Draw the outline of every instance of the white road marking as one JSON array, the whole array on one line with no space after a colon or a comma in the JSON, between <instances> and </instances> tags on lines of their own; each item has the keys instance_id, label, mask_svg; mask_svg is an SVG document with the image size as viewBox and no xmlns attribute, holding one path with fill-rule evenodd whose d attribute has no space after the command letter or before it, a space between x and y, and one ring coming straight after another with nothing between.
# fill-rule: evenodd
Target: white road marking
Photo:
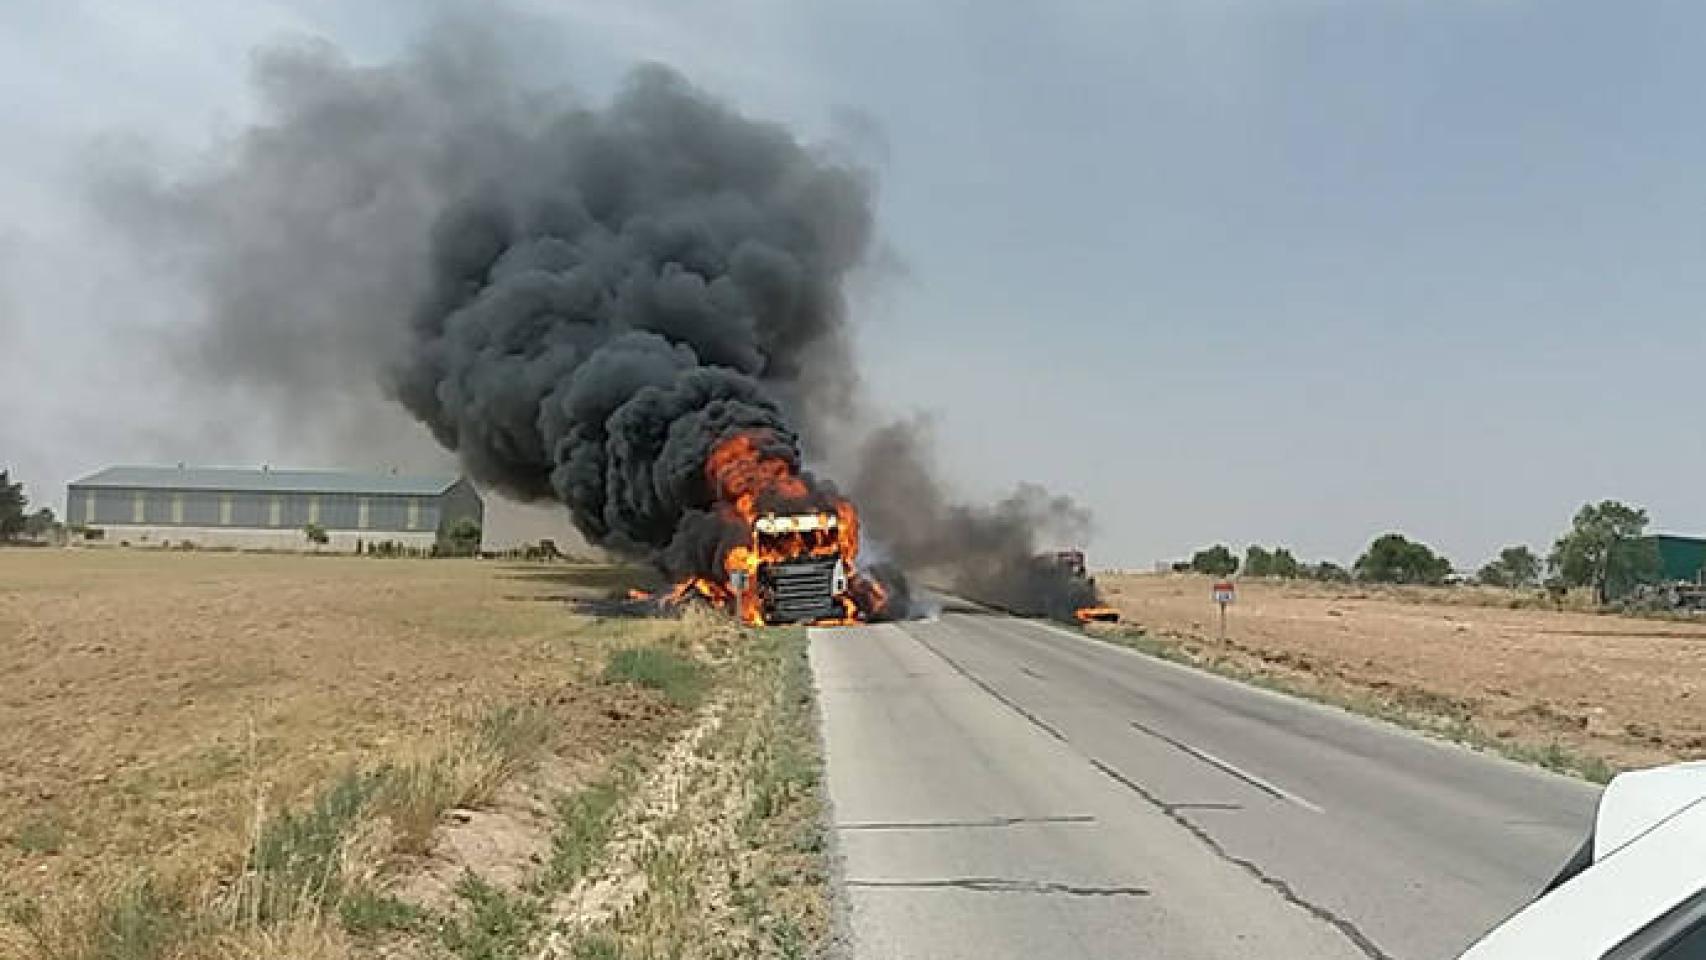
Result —
<instances>
[{"instance_id":1,"label":"white road marking","mask_svg":"<svg viewBox=\"0 0 1706 960\"><path fill-rule=\"evenodd\" d=\"M1325 810L1318 805L1259 776L1241 768L1210 753L1178 740L1168 738L1169 742L1177 746L1182 750L1238 778L1246 781L1272 794L1318 814L1325 814Z\"/></svg>"}]
</instances>

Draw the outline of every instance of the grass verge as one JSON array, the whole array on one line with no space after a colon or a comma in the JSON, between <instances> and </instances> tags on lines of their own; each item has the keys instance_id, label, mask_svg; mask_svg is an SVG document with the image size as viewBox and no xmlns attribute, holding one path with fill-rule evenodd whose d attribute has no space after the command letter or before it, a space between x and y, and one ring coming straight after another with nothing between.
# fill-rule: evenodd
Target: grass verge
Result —
<instances>
[{"instance_id":1,"label":"grass verge","mask_svg":"<svg viewBox=\"0 0 1706 960\"><path fill-rule=\"evenodd\" d=\"M630 683L659 691L676 706L692 709L698 706L703 698L707 680L704 669L698 662L666 646L652 645L619 650L612 655L604 672L604 680L608 683Z\"/></svg>"},{"instance_id":2,"label":"grass verge","mask_svg":"<svg viewBox=\"0 0 1706 960\"><path fill-rule=\"evenodd\" d=\"M587 900L617 899L598 915L560 917L559 955L584 960L631 958L801 958L820 954L828 936L828 868L820 797L822 771L804 629L774 629L753 632L722 669L724 693L716 707L716 723L678 763L670 764L641 791L653 804L623 816L615 834L631 855L576 888ZM674 802L658 802L659 786L676 796Z\"/></svg>"},{"instance_id":3,"label":"grass verge","mask_svg":"<svg viewBox=\"0 0 1706 960\"><path fill-rule=\"evenodd\" d=\"M1213 653L1180 638L1156 636L1140 630L1128 629L1086 631L1087 636L1164 660L1198 668L1251 685L1329 705L1514 760L1600 784L1606 783L1619 771L1605 759L1577 750L1558 741L1537 743L1497 737L1480 726L1468 711L1442 698L1426 696L1388 697L1369 691L1335 690L1325 685L1272 672L1229 656Z\"/></svg>"}]
</instances>

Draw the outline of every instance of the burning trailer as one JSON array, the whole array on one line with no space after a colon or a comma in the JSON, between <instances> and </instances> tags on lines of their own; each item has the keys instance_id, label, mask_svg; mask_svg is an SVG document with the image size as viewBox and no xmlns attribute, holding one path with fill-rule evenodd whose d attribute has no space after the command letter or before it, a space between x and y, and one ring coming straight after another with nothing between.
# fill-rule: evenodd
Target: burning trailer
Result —
<instances>
[{"instance_id":1,"label":"burning trailer","mask_svg":"<svg viewBox=\"0 0 1706 960\"><path fill-rule=\"evenodd\" d=\"M1092 623L1117 623L1120 619L1119 610L1101 603L1094 578L1089 571L1085 553L1081 550L1063 550L1048 554L1038 555L1037 560L1040 565L1057 570L1090 598L1093 602L1078 606L1073 611L1073 619L1083 626Z\"/></svg>"}]
</instances>

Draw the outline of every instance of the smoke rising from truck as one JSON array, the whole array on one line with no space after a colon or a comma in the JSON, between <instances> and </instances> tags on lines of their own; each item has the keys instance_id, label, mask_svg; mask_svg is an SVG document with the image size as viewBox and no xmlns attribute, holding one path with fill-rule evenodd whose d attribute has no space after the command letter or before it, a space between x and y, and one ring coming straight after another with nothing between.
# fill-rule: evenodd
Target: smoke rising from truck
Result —
<instances>
[{"instance_id":1,"label":"smoke rising from truck","mask_svg":"<svg viewBox=\"0 0 1706 960\"><path fill-rule=\"evenodd\" d=\"M741 437L791 479L764 494L765 510L841 515L846 498L807 466L801 449L860 466L853 492L895 599L906 596L894 565L928 567L968 593L1027 613L1056 613L1073 585L1054 583L1032 555L1045 528L1085 523L1071 503L1028 489L989 509L959 505L946 495L909 424L865 429L844 286L866 257L874 227L870 175L800 142L786 127L742 116L662 66L640 67L607 106L589 106L517 86L484 36L439 33L400 64L358 68L322 46L273 52L259 62L269 119L246 134L218 170L163 187L134 188L121 210L170 215L179 234L189 237L208 310L195 329L194 371L203 378L264 384L256 396L289 405L279 418L300 423L344 399L320 358L335 344L337 371L358 360L480 482L520 501L561 501L589 542L652 562L676 578L720 578L730 550L747 540L709 468L713 451Z\"/></svg>"}]
</instances>

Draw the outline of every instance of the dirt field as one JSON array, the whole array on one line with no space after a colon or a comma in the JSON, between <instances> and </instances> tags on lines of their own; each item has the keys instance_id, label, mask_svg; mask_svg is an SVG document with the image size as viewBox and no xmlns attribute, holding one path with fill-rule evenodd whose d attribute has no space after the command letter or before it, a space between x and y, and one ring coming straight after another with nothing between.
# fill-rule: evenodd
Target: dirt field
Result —
<instances>
[{"instance_id":1,"label":"dirt field","mask_svg":"<svg viewBox=\"0 0 1706 960\"><path fill-rule=\"evenodd\" d=\"M1109 575L1099 578L1105 592L1129 620L1158 636L1183 641L1181 653L1343 702L1373 699L1375 707L1436 717L1446 733L1593 775L1596 759L1622 767L1706 756L1706 623L1668 622L1574 612L1510 608L1517 595L1484 590L1375 588L1278 581L1242 581L1231 613L1228 643L1219 643L1209 580L1188 576Z\"/></svg>"},{"instance_id":2,"label":"dirt field","mask_svg":"<svg viewBox=\"0 0 1706 960\"><path fill-rule=\"evenodd\" d=\"M693 726L701 697L761 696L756 685L734 683L738 631L709 620L608 620L573 614L561 601L570 595L601 595L633 576L621 570L485 563L111 550L0 550L0 878L0 956L171 958L205 956L503 956L545 933L529 926L490 931L488 913L524 887L536 921L594 863L609 827L586 811L613 818L673 737ZM616 653L642 644L663 659L637 657L613 681ZM794 788L774 812L796 818L808 789ZM374 931L389 938L383 951L353 934Z\"/></svg>"}]
</instances>

